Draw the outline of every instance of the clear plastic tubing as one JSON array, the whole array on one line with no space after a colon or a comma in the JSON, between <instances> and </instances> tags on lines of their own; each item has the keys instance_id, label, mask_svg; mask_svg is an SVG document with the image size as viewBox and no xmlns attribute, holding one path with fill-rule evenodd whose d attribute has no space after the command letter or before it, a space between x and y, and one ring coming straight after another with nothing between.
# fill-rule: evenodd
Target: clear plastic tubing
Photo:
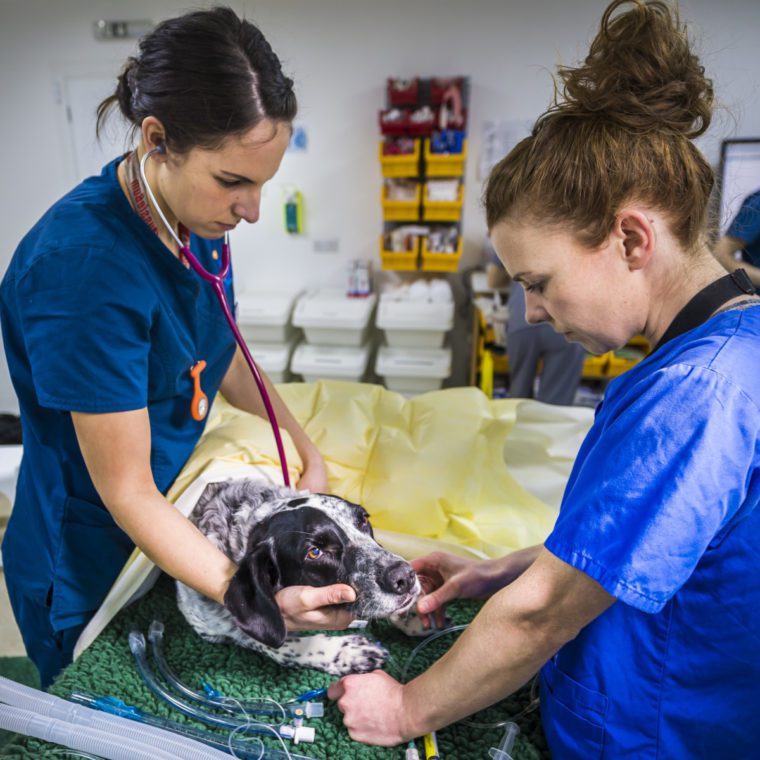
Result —
<instances>
[{"instance_id":1,"label":"clear plastic tubing","mask_svg":"<svg viewBox=\"0 0 760 760\"><path fill-rule=\"evenodd\" d=\"M74 691L70 698L79 704L133 721L137 721L144 725L170 731L197 741L222 751L225 758L229 758L229 750L232 749L237 757L252 760L286 760L290 757L294 760L313 760L306 756L285 753L278 749L265 748L258 738L259 745L253 745L249 742L226 738L222 735L200 729L147 713L135 707L127 705L120 700L112 698L97 698L84 692Z\"/></svg>"},{"instance_id":2,"label":"clear plastic tubing","mask_svg":"<svg viewBox=\"0 0 760 760\"><path fill-rule=\"evenodd\" d=\"M6 704L0 704L0 728L64 746L80 751L97 754L109 760L176 760L190 756L173 752L162 751L150 743L140 742L87 726L73 724Z\"/></svg>"},{"instance_id":3,"label":"clear plastic tubing","mask_svg":"<svg viewBox=\"0 0 760 760\"><path fill-rule=\"evenodd\" d=\"M154 619L148 630L148 639L151 644L152 653L159 673L170 686L185 697L208 708L244 715L260 715L275 716L279 719L287 720L288 714L292 716L301 715L305 717L319 717L323 714L322 705L318 703L306 703L281 706L274 701L258 700L232 700L222 695L215 696L193 689L181 681L171 669L164 655L163 648L164 624Z\"/></svg>"},{"instance_id":4,"label":"clear plastic tubing","mask_svg":"<svg viewBox=\"0 0 760 760\"><path fill-rule=\"evenodd\" d=\"M70 724L105 732L112 736L147 743L157 751L164 751L189 760L229 760L229 753L220 751L201 745L196 741L174 734L162 729L145 725L141 726L126 718L97 712L36 689L15 682L9 679L0 677L0 701L44 718L48 718Z\"/></svg>"},{"instance_id":5,"label":"clear plastic tubing","mask_svg":"<svg viewBox=\"0 0 760 760\"><path fill-rule=\"evenodd\" d=\"M491 747L489 750L489 757L493 760L513 760L511 755L515 739L520 732L519 726L513 722L507 722L505 728L505 732L498 748Z\"/></svg>"},{"instance_id":6,"label":"clear plastic tubing","mask_svg":"<svg viewBox=\"0 0 760 760\"><path fill-rule=\"evenodd\" d=\"M181 699L170 692L161 684L157 680L148 663L146 653L146 643L143 634L137 631L132 631L129 635L129 643L130 649L136 661L138 669L150 690L181 713L212 726L268 735L275 733L286 739L291 739L297 744L301 741L314 741L314 729L303 726L292 727L287 725L279 725L267 726L250 720L210 713L203 710L196 706Z\"/></svg>"}]
</instances>

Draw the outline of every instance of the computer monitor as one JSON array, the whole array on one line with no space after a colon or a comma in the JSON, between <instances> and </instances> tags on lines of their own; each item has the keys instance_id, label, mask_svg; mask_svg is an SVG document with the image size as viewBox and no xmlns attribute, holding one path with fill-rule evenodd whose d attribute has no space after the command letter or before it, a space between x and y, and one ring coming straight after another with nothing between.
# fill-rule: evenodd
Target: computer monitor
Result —
<instances>
[{"instance_id":1,"label":"computer monitor","mask_svg":"<svg viewBox=\"0 0 760 760\"><path fill-rule=\"evenodd\" d=\"M727 139L722 142L719 176L720 185L719 220L719 232L723 235L748 195L760 189L760 137L756 138L747 138Z\"/></svg>"}]
</instances>

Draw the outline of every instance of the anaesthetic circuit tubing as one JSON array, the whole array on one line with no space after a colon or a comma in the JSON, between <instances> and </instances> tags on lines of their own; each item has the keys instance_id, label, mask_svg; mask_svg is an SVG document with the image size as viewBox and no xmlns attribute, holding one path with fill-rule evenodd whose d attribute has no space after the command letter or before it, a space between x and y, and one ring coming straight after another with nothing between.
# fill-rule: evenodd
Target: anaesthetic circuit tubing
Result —
<instances>
[{"instance_id":1,"label":"anaesthetic circuit tubing","mask_svg":"<svg viewBox=\"0 0 760 760\"><path fill-rule=\"evenodd\" d=\"M6 704L0 704L0 728L86 752L96 754L111 760L176 760L178 756L176 752L163 751L150 744L91 727L70 723ZM210 756L198 755L196 757L202 758Z\"/></svg>"},{"instance_id":2,"label":"anaesthetic circuit tubing","mask_svg":"<svg viewBox=\"0 0 760 760\"><path fill-rule=\"evenodd\" d=\"M255 737L258 745L254 747L244 741L227 738L218 734L165 718L153 715L113 697L95 697L84 692L76 691L71 694L72 701L95 710L137 722L149 727L164 729L211 747L224 753L223 757L229 759L229 752L232 751L234 757L249 760L313 760L308 757L265 747L259 738Z\"/></svg>"},{"instance_id":3,"label":"anaesthetic circuit tubing","mask_svg":"<svg viewBox=\"0 0 760 760\"><path fill-rule=\"evenodd\" d=\"M242 731L246 730L256 733L291 739L297 744L301 741L314 741L314 729L303 726L277 725L273 726L265 723L253 722L248 719L244 721L232 717L209 713L181 699L170 692L158 682L148 663L146 653L146 643L143 634L138 631L132 631L129 635L129 645L143 679L154 694L185 715L214 726Z\"/></svg>"},{"instance_id":4,"label":"anaesthetic circuit tubing","mask_svg":"<svg viewBox=\"0 0 760 760\"><path fill-rule=\"evenodd\" d=\"M196 691L180 680L170 667L163 652L163 643L164 625L160 621L154 620L149 627L148 634L154 660L159 672L166 682L180 694L197 703L215 710L221 710L231 713L246 715L259 715L276 716L286 721L289 716L296 718L309 718L322 717L324 713L324 706L318 702L303 701L303 696L322 695L325 690L315 690L288 703L282 704L272 699L258 700L238 700L227 697L206 686L207 692Z\"/></svg>"},{"instance_id":5,"label":"anaesthetic circuit tubing","mask_svg":"<svg viewBox=\"0 0 760 760\"><path fill-rule=\"evenodd\" d=\"M110 736L147 744L152 748L155 758L160 753L166 753L175 758L179 756L188 760L229 760L229 755L202 745L195 741L159 728L146 725L136 726L133 721L110 714L99 713L42 691L29 687L6 678L0 677L0 702L40 717L75 726L83 731L94 730L106 733Z\"/></svg>"}]
</instances>

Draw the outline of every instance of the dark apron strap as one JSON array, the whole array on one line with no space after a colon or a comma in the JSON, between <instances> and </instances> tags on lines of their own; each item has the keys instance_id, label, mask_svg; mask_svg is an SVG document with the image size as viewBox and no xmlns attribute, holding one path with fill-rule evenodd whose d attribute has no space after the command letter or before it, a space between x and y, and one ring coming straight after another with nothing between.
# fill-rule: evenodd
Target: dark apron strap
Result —
<instances>
[{"instance_id":1,"label":"dark apron strap","mask_svg":"<svg viewBox=\"0 0 760 760\"><path fill-rule=\"evenodd\" d=\"M669 341L703 323L717 310L724 304L740 295L753 295L757 292L745 270L740 268L715 281L698 292L683 308L677 315L652 351L653 352Z\"/></svg>"}]
</instances>

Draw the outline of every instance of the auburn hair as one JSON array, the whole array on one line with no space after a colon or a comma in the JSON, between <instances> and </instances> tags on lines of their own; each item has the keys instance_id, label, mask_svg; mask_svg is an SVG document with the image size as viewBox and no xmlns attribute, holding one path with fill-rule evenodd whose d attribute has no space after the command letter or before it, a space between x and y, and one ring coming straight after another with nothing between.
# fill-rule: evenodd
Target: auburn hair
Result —
<instances>
[{"instance_id":1,"label":"auburn hair","mask_svg":"<svg viewBox=\"0 0 760 760\"><path fill-rule=\"evenodd\" d=\"M687 251L703 241L707 225L708 204L715 177L709 164L691 140L709 128L713 104L713 86L690 47L688 36L674 8L659 0L615 0L605 10L599 30L582 65L558 68L554 104L537 120L531 133L494 167L487 182L484 199L489 230L506 217L566 228L591 248L602 243L612 230L615 216L624 203L638 201L661 211L670 222L671 232Z\"/></svg>"}]
</instances>

